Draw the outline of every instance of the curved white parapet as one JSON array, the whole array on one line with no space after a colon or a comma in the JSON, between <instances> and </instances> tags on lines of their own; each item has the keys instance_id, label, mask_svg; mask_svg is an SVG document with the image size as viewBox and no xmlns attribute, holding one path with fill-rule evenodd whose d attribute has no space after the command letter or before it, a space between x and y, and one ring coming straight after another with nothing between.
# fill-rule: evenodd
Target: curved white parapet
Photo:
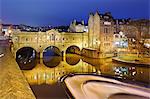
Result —
<instances>
[{"instance_id":1,"label":"curved white parapet","mask_svg":"<svg viewBox=\"0 0 150 99\"><path fill-rule=\"evenodd\" d=\"M150 99L150 89L148 88L137 86L121 82L116 80L103 77L99 76L89 75L75 75L71 77L67 77L64 81L65 84L68 89L72 95L75 99Z\"/></svg>"},{"instance_id":2,"label":"curved white parapet","mask_svg":"<svg viewBox=\"0 0 150 99\"><path fill-rule=\"evenodd\" d=\"M4 54L2 53L0 53L0 58L4 56Z\"/></svg>"},{"instance_id":3,"label":"curved white parapet","mask_svg":"<svg viewBox=\"0 0 150 99\"><path fill-rule=\"evenodd\" d=\"M98 82L93 81L89 82L83 85L82 90L86 96L87 97L90 99L92 98L95 99L115 99L117 98L120 99L129 97L127 98L131 99L149 99L150 97L149 92L145 90L131 86L130 86L119 84L107 82L100 82L102 81Z\"/></svg>"}]
</instances>

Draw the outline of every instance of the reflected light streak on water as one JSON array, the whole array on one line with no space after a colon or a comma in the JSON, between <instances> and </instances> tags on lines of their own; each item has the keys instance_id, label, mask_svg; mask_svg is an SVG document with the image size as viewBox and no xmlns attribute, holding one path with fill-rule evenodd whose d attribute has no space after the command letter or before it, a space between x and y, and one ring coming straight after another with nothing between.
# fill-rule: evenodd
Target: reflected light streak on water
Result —
<instances>
[{"instance_id":1,"label":"reflected light streak on water","mask_svg":"<svg viewBox=\"0 0 150 99\"><path fill-rule=\"evenodd\" d=\"M45 97L47 98L51 97L56 98L66 98L66 95L62 87L57 83L60 77L61 77L64 75L71 73L94 73L96 72L98 74L107 75L121 78L125 80L131 80L135 82L141 82L143 85L143 83L147 85L149 84L149 74L150 68L144 67L140 67L129 65L117 63L113 63L111 58L103 59L98 59L86 58L78 55L72 54L67 54L66 57L54 56L50 57L44 61L44 59L37 59L35 60L36 62L33 61L33 64L31 64L36 66L30 70L22 70L36 97L40 99L41 98ZM29 65L19 64L20 65L28 66ZM59 91L56 93L54 92Z\"/></svg>"},{"instance_id":2,"label":"reflected light streak on water","mask_svg":"<svg viewBox=\"0 0 150 99\"><path fill-rule=\"evenodd\" d=\"M60 57L59 56L51 57L53 61L53 62L50 61L45 64L44 63L42 59L36 61L39 61L36 65L32 70L23 70L23 72L27 79L30 84L44 84L42 83L49 84L53 84L57 82L59 78L63 76L64 75L71 73L90 73L97 72L102 74L125 79L136 81L148 84L149 82L149 73L150 69L146 67L138 67L130 65L115 63L113 63L111 58L105 59L94 59L82 57L78 55L73 54L69 54L65 57L67 58L60 59ZM55 64L58 63L60 64ZM45 65L48 64L47 66ZM52 67L49 66L51 65Z\"/></svg>"}]
</instances>

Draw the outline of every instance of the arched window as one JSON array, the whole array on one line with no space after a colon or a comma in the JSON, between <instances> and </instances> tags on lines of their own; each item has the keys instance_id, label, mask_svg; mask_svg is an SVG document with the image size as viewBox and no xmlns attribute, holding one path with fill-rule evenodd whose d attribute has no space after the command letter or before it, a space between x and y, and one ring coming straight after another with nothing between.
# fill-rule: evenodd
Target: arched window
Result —
<instances>
[{"instance_id":1,"label":"arched window","mask_svg":"<svg viewBox=\"0 0 150 99\"><path fill-rule=\"evenodd\" d=\"M52 34L52 40L55 40L55 36L56 35Z\"/></svg>"},{"instance_id":2,"label":"arched window","mask_svg":"<svg viewBox=\"0 0 150 99\"><path fill-rule=\"evenodd\" d=\"M119 36L117 35L115 35L115 38L119 38Z\"/></svg>"},{"instance_id":3,"label":"arched window","mask_svg":"<svg viewBox=\"0 0 150 99\"><path fill-rule=\"evenodd\" d=\"M107 29L105 26L104 31L104 33L109 33L108 27Z\"/></svg>"}]
</instances>

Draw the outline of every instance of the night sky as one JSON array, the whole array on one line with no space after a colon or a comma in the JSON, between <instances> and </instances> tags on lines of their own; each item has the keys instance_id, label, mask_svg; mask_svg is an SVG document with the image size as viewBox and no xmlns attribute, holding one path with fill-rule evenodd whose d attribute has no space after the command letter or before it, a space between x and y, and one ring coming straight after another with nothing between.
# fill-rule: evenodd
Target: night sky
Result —
<instances>
[{"instance_id":1,"label":"night sky","mask_svg":"<svg viewBox=\"0 0 150 99\"><path fill-rule=\"evenodd\" d=\"M60 25L69 25L70 23L73 19L82 20L82 19L87 21L90 12L94 12L98 11L101 13L107 12L107 11L111 12L114 17L117 18L135 18L133 19L145 18L149 19L149 4L150 0L0 0L0 19L1 19L3 23L22 24L24 24L36 26L40 26L53 25L53 26Z\"/></svg>"}]
</instances>

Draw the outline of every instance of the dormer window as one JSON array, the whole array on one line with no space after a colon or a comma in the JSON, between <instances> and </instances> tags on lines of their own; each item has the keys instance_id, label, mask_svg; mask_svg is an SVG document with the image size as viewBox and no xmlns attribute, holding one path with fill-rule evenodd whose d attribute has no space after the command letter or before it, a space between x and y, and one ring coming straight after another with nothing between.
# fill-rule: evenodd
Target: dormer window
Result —
<instances>
[{"instance_id":1,"label":"dormer window","mask_svg":"<svg viewBox=\"0 0 150 99\"><path fill-rule=\"evenodd\" d=\"M109 16L104 16L105 19L109 19Z\"/></svg>"}]
</instances>

